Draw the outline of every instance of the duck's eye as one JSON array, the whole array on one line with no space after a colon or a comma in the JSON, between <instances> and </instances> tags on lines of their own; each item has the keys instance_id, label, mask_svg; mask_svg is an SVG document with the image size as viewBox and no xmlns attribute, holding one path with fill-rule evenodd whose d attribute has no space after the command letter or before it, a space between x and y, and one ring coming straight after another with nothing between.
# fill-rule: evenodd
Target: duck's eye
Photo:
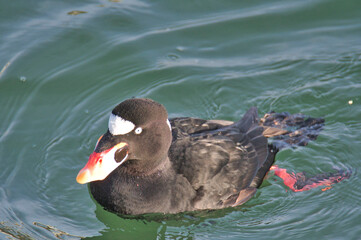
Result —
<instances>
[{"instance_id":1,"label":"duck's eye","mask_svg":"<svg viewBox=\"0 0 361 240\"><path fill-rule=\"evenodd\" d=\"M139 128L136 128L134 132L136 133L134 134L140 134L142 132L142 128L141 127L137 127Z\"/></svg>"}]
</instances>

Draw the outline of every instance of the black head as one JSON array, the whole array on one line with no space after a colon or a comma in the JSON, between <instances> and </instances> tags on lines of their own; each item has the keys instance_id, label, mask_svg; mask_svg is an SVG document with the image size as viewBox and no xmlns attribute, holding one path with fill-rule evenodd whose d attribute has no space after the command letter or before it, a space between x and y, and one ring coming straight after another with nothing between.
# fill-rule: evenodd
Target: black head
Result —
<instances>
[{"instance_id":1,"label":"black head","mask_svg":"<svg viewBox=\"0 0 361 240\"><path fill-rule=\"evenodd\" d=\"M112 112L109 119L108 131L99 139L94 151L85 167L79 173L77 179L79 183L84 183L97 180L102 180L118 167L128 170L134 173L146 173L151 171L168 158L168 151L172 140L170 124L168 120L168 115L164 106L150 99L129 99L124 101L115 107Z\"/></svg>"}]
</instances>

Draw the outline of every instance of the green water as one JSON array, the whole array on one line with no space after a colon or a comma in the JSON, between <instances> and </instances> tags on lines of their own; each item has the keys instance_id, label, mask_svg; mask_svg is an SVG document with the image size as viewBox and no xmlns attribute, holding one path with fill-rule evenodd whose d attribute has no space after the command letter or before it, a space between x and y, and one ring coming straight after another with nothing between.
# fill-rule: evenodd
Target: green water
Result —
<instances>
[{"instance_id":1,"label":"green water","mask_svg":"<svg viewBox=\"0 0 361 240\"><path fill-rule=\"evenodd\" d=\"M360 0L230 1L169 1L125 0L119 1L93 0L73 1L67 0L9 1L1 0L0 6L0 239L16 238L25 239L78 239L83 236L92 239L361 239L360 187L361 145L361 4ZM250 106L257 106L261 115L271 110L295 112L326 118L326 126L317 140L304 148L282 150L277 156L277 165L297 172L304 171L314 174L339 168L351 168L354 174L324 193L320 188L300 193L289 192L277 177L272 177L265 182L254 198L240 208L203 214L197 217L183 216L157 222L124 219L105 211L91 199L86 187L76 183L75 178L79 170L83 167L99 136L106 130L109 113L116 104L131 96L151 98L165 104L171 117L188 116L210 119L237 120Z\"/></svg>"}]
</instances>

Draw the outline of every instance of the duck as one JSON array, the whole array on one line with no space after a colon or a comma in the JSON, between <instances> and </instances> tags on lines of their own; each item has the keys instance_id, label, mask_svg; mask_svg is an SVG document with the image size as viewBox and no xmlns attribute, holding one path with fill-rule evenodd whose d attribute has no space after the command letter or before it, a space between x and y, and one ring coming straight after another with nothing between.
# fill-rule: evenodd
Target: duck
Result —
<instances>
[{"instance_id":1,"label":"duck","mask_svg":"<svg viewBox=\"0 0 361 240\"><path fill-rule=\"evenodd\" d=\"M266 175L272 168L277 153L281 148L276 143L269 143L268 138L278 136L293 136L277 119L282 116L284 121L289 120L290 116L270 114L264 119L259 120L257 107L251 107L240 120L235 122L223 120L209 120L187 117L169 118L166 108L161 104L153 100L144 98L132 98L123 101L112 110L109 119L107 131L98 140L94 150L87 163L79 172L76 179L79 184L89 184L89 190L94 199L108 211L121 215L140 215L150 213L172 214L213 209L220 209L242 205L253 197L262 183ZM321 118L310 122L313 131L321 129L323 122ZM317 131L312 134L312 141L317 135ZM299 141L305 146L305 138ZM280 139L283 143L288 142L284 139Z\"/></svg>"}]
</instances>

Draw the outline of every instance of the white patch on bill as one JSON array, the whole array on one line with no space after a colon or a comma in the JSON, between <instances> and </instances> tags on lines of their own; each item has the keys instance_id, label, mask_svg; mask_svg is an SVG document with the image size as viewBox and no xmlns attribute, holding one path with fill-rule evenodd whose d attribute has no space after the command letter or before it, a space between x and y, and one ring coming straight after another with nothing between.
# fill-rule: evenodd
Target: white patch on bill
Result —
<instances>
[{"instance_id":1,"label":"white patch on bill","mask_svg":"<svg viewBox=\"0 0 361 240\"><path fill-rule=\"evenodd\" d=\"M170 129L171 132L172 130L172 128L169 120L167 118L167 123Z\"/></svg>"},{"instance_id":2,"label":"white patch on bill","mask_svg":"<svg viewBox=\"0 0 361 240\"><path fill-rule=\"evenodd\" d=\"M109 123L108 126L109 130L112 135L123 135L128 133L132 131L135 127L135 125L131 122L113 114L111 114L109 119Z\"/></svg>"}]
</instances>

